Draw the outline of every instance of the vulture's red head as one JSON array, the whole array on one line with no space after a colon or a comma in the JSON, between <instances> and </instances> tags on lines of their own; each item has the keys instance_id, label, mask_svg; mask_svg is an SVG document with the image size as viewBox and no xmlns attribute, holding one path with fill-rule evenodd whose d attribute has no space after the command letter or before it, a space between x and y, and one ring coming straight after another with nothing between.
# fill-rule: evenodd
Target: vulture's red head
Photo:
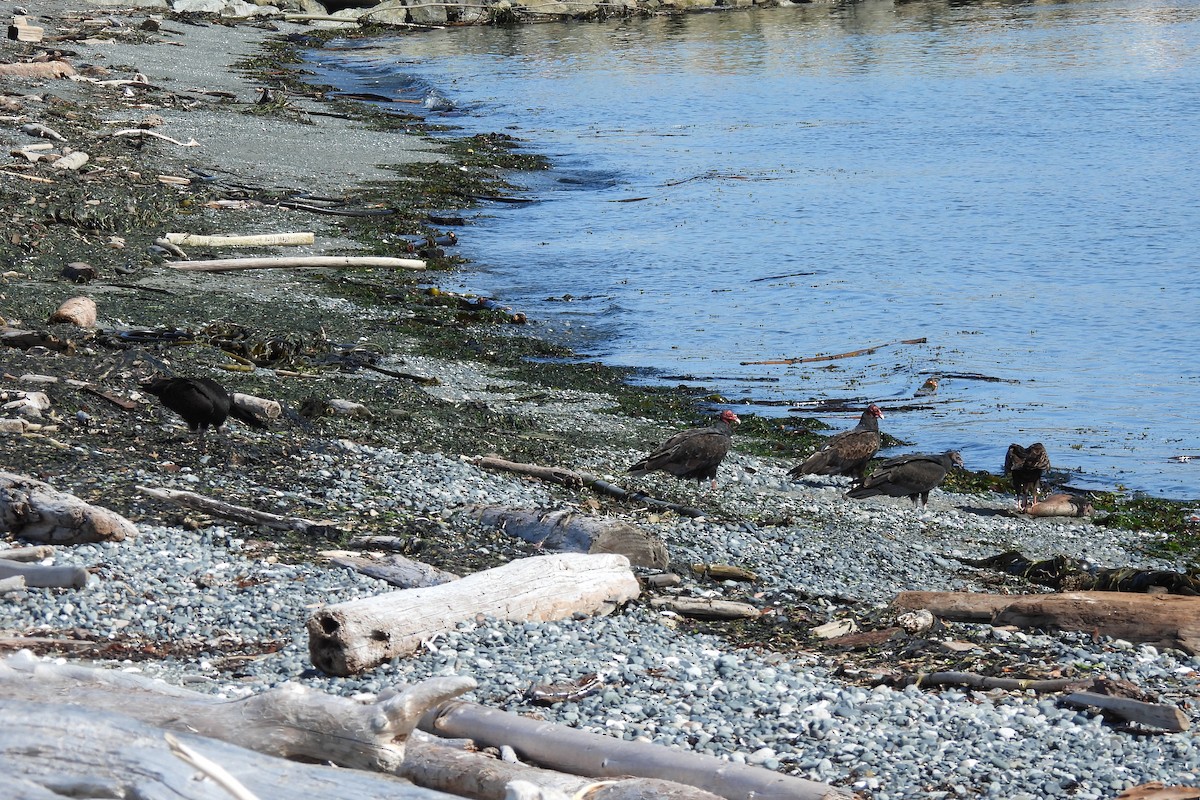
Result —
<instances>
[{"instance_id":1,"label":"vulture's red head","mask_svg":"<svg viewBox=\"0 0 1200 800\"><path fill-rule=\"evenodd\" d=\"M731 410L726 409L722 411L719 417L720 420L729 424L732 425L740 424L740 420L736 414Z\"/></svg>"},{"instance_id":2,"label":"vulture's red head","mask_svg":"<svg viewBox=\"0 0 1200 800\"><path fill-rule=\"evenodd\" d=\"M880 408L875 404L872 403L868 408L868 411L875 417L880 419L884 418L884 414Z\"/></svg>"}]
</instances>

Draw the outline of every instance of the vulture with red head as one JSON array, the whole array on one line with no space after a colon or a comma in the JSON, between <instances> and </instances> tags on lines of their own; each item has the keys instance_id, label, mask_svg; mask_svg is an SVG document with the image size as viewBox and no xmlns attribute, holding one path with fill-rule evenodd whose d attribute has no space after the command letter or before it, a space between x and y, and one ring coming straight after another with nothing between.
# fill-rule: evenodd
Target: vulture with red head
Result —
<instances>
[{"instance_id":1,"label":"vulture with red head","mask_svg":"<svg viewBox=\"0 0 1200 800\"><path fill-rule=\"evenodd\" d=\"M920 454L906 455L886 460L859 486L852 489L847 493L846 497L858 499L881 495L896 497L907 496L915 505L927 506L930 491L939 485L954 467L963 467L960 452L951 450L939 455Z\"/></svg>"},{"instance_id":2,"label":"vulture with red head","mask_svg":"<svg viewBox=\"0 0 1200 800\"><path fill-rule=\"evenodd\" d=\"M1009 445L1004 464L1004 473L1011 476L1013 487L1017 497L1018 509L1025 510L1038 501L1039 485L1043 473L1050 468L1050 462L1043 444L1039 442L1031 445L1027 448L1015 443Z\"/></svg>"},{"instance_id":3,"label":"vulture with red head","mask_svg":"<svg viewBox=\"0 0 1200 800\"><path fill-rule=\"evenodd\" d=\"M732 410L723 410L712 426L686 430L672 436L657 449L630 467L628 471L631 475L640 476L656 470L665 472L680 478L698 480L711 479L715 488L715 476L719 466L729 452L733 426L739 424L740 420Z\"/></svg>"},{"instance_id":4,"label":"vulture with red head","mask_svg":"<svg viewBox=\"0 0 1200 800\"><path fill-rule=\"evenodd\" d=\"M840 475L850 477L857 483L861 483L865 477L868 463L880 447L882 441L877 421L885 416L877 405L871 404L862 414L856 427L831 436L812 454L803 462L789 470L788 475L797 478L803 475Z\"/></svg>"}]
</instances>

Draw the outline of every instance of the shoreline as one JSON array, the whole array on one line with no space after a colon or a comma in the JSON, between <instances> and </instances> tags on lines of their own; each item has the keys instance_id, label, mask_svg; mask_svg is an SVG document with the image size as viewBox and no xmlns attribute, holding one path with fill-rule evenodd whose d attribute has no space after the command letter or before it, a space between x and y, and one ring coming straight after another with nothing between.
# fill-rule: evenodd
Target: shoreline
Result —
<instances>
[{"instance_id":1,"label":"shoreline","mask_svg":"<svg viewBox=\"0 0 1200 800\"><path fill-rule=\"evenodd\" d=\"M1191 734L1135 738L1031 695L899 689L871 682L870 669L956 666L1031 674L1111 672L1152 688L1200 720L1194 697L1200 660L1183 653L1078 633L1026 632L952 623L946 633L859 653L830 649L810 632L821 623L847 618L871 628L895 592L911 589L1037 591L1027 580L964 566L958 559L1017 549L1032 558L1063 554L1103 565L1183 569L1189 556L1150 555L1161 532L1104 527L1073 519L1030 520L1007 516L1008 494L934 492L928 514L914 514L905 500L850 503L841 480L786 481L784 439L748 425L738 434L715 493L653 474L635 486L701 508L708 516L696 521L476 468L471 457L493 451L518 460L584 469L632 486L623 469L645 450L696 419L691 397L622 387L619 372L584 363L522 364L526 354L569 355L517 334L510 317L446 293L430 294L412 275L274 272L181 276L143 253L160 232L186 225L204 233L314 227L320 243L305 254L359 252L358 228L340 218L268 206L206 209L216 184L248 183L259 198L312 176L330 190L339 176L366 184L353 169L281 155L279 131L310 132L303 123L247 114L257 82L213 72L205 89L232 85L239 105L196 111L179 107L194 99L186 83L147 97L177 107L139 108L114 88L92 100L104 114L67 107L80 116L131 118L166 111L162 131L181 139L219 130L231 158L205 167L233 172L183 192L146 178L191 162L153 141L137 149L98 138L97 167L125 176L162 216L126 233L124 248L103 248L111 232L77 224L88 193L89 183L62 178L48 194L83 243L46 235L55 249L19 260L24 277L6 277L0 316L38 325L65 295L92 294L106 330L174 325L204 334L185 347L162 341L121 348L57 326L53 331L78 339L75 352L5 351L5 373L85 377L135 406L130 411L60 383L49 387L57 429L23 437L5 464L126 514L142 528L145 541L61 549L58 562L98 567L88 594L33 589L8 604L1 626L24 635L58 636L81 630L94 637L95 659L220 693L241 694L290 679L347 696L450 670L479 677L478 701L596 731L685 747L855 789L867 797L1055 795L1106 797L1119 785L1200 775L1200 750ZM673 595L749 601L765 612L746 624L699 623L662 614L643 602L607 618L543 624L482 622L447 634L418 656L348 680L319 675L307 665L302 616L315 603L388 591L382 583L329 565L323 552L346 544L263 532L152 503L132 491L136 483L184 488L286 513L326 517L354 533L400 533L416 558L464 573L537 554L533 548L477 523L464 510L474 504L567 509L628 519L665 541L682 583ZM289 412L264 434L233 426L202 454L171 415L135 392L136 378L161 366L218 377L232 388L280 400ZM110 63L196 55L204 38L212 55L259 47L275 31L186 27L167 19L161 28L181 31L184 46L113 45ZM604 694L552 708L534 708L522 694L531 679L576 679L591 671L604 675ZM371 156L379 132L333 133L300 96L286 96L277 112L310 113L320 152ZM372 417L304 416L296 411L312 398L360 401ZM753 585L716 581L691 572L696 563L734 563L758 574ZM56 278L61 263L84 253L103 277L80 287ZM298 359L249 369L265 347L294 352ZM390 187L353 190L356 210L388 196ZM399 248L403 232L381 227L379 245ZM140 599L122 590L157 575ZM469 169L502 158L500 142ZM1031 770L1026 752L1057 754ZM438 383L389 376L361 364ZM313 369L318 357L343 369ZM5 376L5 391L28 386Z\"/></svg>"}]
</instances>

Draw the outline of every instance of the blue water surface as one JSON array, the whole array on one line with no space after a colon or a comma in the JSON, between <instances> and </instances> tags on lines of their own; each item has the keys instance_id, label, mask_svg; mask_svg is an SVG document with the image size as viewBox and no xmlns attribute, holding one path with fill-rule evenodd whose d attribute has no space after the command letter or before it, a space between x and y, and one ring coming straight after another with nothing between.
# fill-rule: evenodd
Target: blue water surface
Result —
<instances>
[{"instance_id":1,"label":"blue water surface","mask_svg":"<svg viewBox=\"0 0 1200 800\"><path fill-rule=\"evenodd\" d=\"M1078 471L1073 486L1127 488L1170 497L1200 498L1200 463L1172 459L1200 453L1200 423L1196 419L1200 229L1200 3L1162 1L952 4L869 1L644 19L456 29L352 42L315 54L322 81L452 106L455 114L429 113L468 132L508 132L554 162L549 172L517 177L537 203L486 206L463 233L462 253L474 262L460 287L494 296L527 313L539 330L607 363L648 369L647 380L709 387L761 414L811 414L804 404L827 398L891 407L884 429L921 450L961 449L968 468L999 471L1008 443L1043 441L1057 469ZM746 363L827 355L923 337L925 345L890 344L864 356L788 365ZM930 374L942 376L938 391L911 410L914 392ZM834 426L852 425L856 412L824 416Z\"/></svg>"}]
</instances>

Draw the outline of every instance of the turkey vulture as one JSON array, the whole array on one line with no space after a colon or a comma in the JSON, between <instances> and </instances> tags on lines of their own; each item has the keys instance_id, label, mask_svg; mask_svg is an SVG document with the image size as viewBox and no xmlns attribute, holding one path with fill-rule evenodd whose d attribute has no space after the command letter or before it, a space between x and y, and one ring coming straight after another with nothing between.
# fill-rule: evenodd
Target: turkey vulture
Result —
<instances>
[{"instance_id":1,"label":"turkey vulture","mask_svg":"<svg viewBox=\"0 0 1200 800\"><path fill-rule=\"evenodd\" d=\"M716 485L715 476L718 468L730 449L732 427L741 422L732 410L723 410L713 426L686 430L672 436L657 449L630 467L628 471L631 475L640 476L652 471L661 470L677 477L696 480L711 479L714 489Z\"/></svg>"},{"instance_id":2,"label":"turkey vulture","mask_svg":"<svg viewBox=\"0 0 1200 800\"><path fill-rule=\"evenodd\" d=\"M1017 499L1018 508L1026 511L1031 504L1038 501L1039 485L1043 472L1050 468L1050 462L1043 444L1039 442L1031 445L1027 448L1015 443L1010 444L1006 454L1003 471L1010 476Z\"/></svg>"},{"instance_id":3,"label":"turkey vulture","mask_svg":"<svg viewBox=\"0 0 1200 800\"><path fill-rule=\"evenodd\" d=\"M939 455L917 454L901 456L884 461L861 485L850 490L845 496L858 499L880 495L896 497L907 496L916 507L919 499L922 506L927 506L929 492L941 483L952 468L964 466L959 452L951 450Z\"/></svg>"},{"instance_id":4,"label":"turkey vulture","mask_svg":"<svg viewBox=\"0 0 1200 800\"><path fill-rule=\"evenodd\" d=\"M821 447L800 464L789 470L788 475L797 478L803 475L839 475L851 477L857 483L861 483L866 474L867 464L880 447L881 439L877 420L883 418L884 414L877 405L871 404L862 414L856 427L832 436L823 443Z\"/></svg>"},{"instance_id":5,"label":"turkey vulture","mask_svg":"<svg viewBox=\"0 0 1200 800\"><path fill-rule=\"evenodd\" d=\"M140 385L143 390L159 397L163 405L183 418L192 432L199 432L201 438L208 427L220 428L230 415L254 428L266 428L265 424L252 413L234 403L228 391L214 380L207 378L176 378L156 378Z\"/></svg>"}]
</instances>

